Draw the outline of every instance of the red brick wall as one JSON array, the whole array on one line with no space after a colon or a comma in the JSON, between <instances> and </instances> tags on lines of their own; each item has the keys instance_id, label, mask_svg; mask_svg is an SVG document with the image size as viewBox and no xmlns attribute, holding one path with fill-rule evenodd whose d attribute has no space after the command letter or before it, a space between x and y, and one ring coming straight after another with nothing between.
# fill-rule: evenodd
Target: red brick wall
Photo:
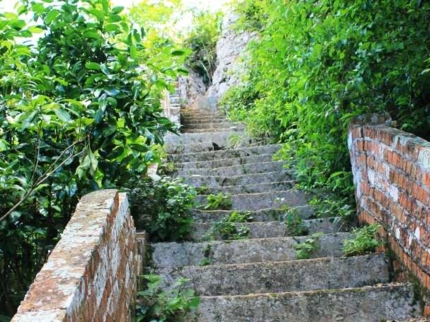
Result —
<instances>
[{"instance_id":1,"label":"red brick wall","mask_svg":"<svg viewBox=\"0 0 430 322\"><path fill-rule=\"evenodd\" d=\"M40 271L13 319L12 322L65 321L132 321L136 288L137 267L136 256L136 244L134 224L129 212L128 202L125 194L120 194L115 190L96 191L83 197L57 245L49 257L48 261Z\"/></svg>"},{"instance_id":2,"label":"red brick wall","mask_svg":"<svg viewBox=\"0 0 430 322\"><path fill-rule=\"evenodd\" d=\"M386 231L389 244L400 260L412 273L418 277L426 288L430 289L430 142L424 140L413 135L391 127L385 124L386 118L375 116L356 120L350 125L348 143L350 151L356 190L356 196L360 221L370 223L377 222L383 225Z\"/></svg>"}]
</instances>

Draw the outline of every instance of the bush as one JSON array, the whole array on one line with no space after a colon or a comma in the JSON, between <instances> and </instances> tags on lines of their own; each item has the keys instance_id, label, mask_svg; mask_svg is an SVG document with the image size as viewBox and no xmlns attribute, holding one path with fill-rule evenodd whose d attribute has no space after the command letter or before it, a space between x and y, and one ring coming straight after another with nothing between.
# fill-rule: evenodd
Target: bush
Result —
<instances>
[{"instance_id":1,"label":"bush","mask_svg":"<svg viewBox=\"0 0 430 322\"><path fill-rule=\"evenodd\" d=\"M353 237L352 239L346 240L344 242L343 248L343 252L345 256L355 256L362 255L375 252L376 248L382 246L383 242L377 237L378 230L382 227L377 224L373 224L359 228L354 229L352 233Z\"/></svg>"},{"instance_id":2,"label":"bush","mask_svg":"<svg viewBox=\"0 0 430 322\"><path fill-rule=\"evenodd\" d=\"M199 307L200 300L192 289L184 289L184 284L188 283L186 279L180 279L175 283L173 288L167 291L162 291L160 286L162 282L162 277L157 275L145 275L144 278L147 281L146 290L138 292L137 298L136 321L141 322L185 322L188 314Z\"/></svg>"},{"instance_id":3,"label":"bush","mask_svg":"<svg viewBox=\"0 0 430 322\"><path fill-rule=\"evenodd\" d=\"M196 196L196 192L194 188L185 184L179 179L173 179L169 177L164 177L159 180L147 179L142 180L136 184L129 194L131 212L135 220L136 228L145 230L149 233L151 241L179 241L188 239L193 222L190 210L194 205L194 200Z\"/></svg>"},{"instance_id":4,"label":"bush","mask_svg":"<svg viewBox=\"0 0 430 322\"><path fill-rule=\"evenodd\" d=\"M309 186L325 186L344 195L350 194L352 185L349 156L347 145L347 126L351 118L360 114L372 112L389 112L398 122L401 128L424 136L428 135L430 126L428 89L430 84L430 73L427 73L430 42L428 27L430 3L406 0L358 1L351 2L326 0L318 1L247 0L238 2L237 11L244 17L258 15L258 21L261 25L258 39L250 44L247 64L249 68L245 86L231 89L222 104L230 109L237 109L230 112L249 124L253 133L264 135L270 134L285 144L279 156L296 167L300 181Z\"/></svg>"}]
</instances>

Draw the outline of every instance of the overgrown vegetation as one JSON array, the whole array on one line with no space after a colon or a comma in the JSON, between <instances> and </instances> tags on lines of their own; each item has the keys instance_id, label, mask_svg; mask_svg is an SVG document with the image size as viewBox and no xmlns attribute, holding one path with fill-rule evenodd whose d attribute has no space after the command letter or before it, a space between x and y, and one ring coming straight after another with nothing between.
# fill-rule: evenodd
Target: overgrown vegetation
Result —
<instances>
[{"instance_id":1,"label":"overgrown vegetation","mask_svg":"<svg viewBox=\"0 0 430 322\"><path fill-rule=\"evenodd\" d=\"M132 178L139 178L145 175L147 164L160 161L154 146L161 143L163 135L168 131L175 131L174 125L161 115L159 100L162 91L173 89L170 80L183 72L184 52L177 49L172 41L157 42L155 47L142 46L145 36L144 26L134 24L120 7L111 7L109 0L83 0L37 1L23 0L17 7L18 14L1 12L0 17L0 193L2 200L0 214L0 313L9 316L13 315L16 308L74 210L78 198L88 192L102 188L126 186ZM31 21L24 21L23 14Z\"/></svg>"},{"instance_id":2,"label":"overgrown vegetation","mask_svg":"<svg viewBox=\"0 0 430 322\"><path fill-rule=\"evenodd\" d=\"M162 277L157 275L145 275L144 278L147 282L145 286L145 291L138 292L136 314L136 322L185 322L187 314L198 308L200 301L199 297L195 295L195 290L185 288L185 284L189 281L181 277L170 290L164 291L161 289Z\"/></svg>"},{"instance_id":3,"label":"overgrown vegetation","mask_svg":"<svg viewBox=\"0 0 430 322\"><path fill-rule=\"evenodd\" d=\"M304 242L298 243L294 245L294 249L296 250L296 258L299 259L310 259L314 253L318 250L320 246L319 243L319 238L324 235L322 234L324 233L315 233L308 237Z\"/></svg>"},{"instance_id":4,"label":"overgrown vegetation","mask_svg":"<svg viewBox=\"0 0 430 322\"><path fill-rule=\"evenodd\" d=\"M309 230L304 223L303 220L298 212L293 209L287 212L284 216L284 221L286 225L288 235L293 236L301 236L309 234Z\"/></svg>"},{"instance_id":5,"label":"overgrown vegetation","mask_svg":"<svg viewBox=\"0 0 430 322\"><path fill-rule=\"evenodd\" d=\"M234 8L241 16L238 28L250 29L258 32L259 36L249 47L249 58L245 64L250 67L244 79L244 85L231 89L221 104L234 119L246 122L253 135L268 136L285 144L279 156L297 169L299 179L304 185L314 187L326 187L340 195L349 198L348 203L352 203L352 184L347 141L347 126L352 117L369 112L389 112L398 122L400 128L428 137L430 125L428 91L430 76L428 72L430 37L428 32L430 3L422 1L396 0L369 1L363 0L351 2L325 0L321 1L237 0Z\"/></svg>"},{"instance_id":6,"label":"overgrown vegetation","mask_svg":"<svg viewBox=\"0 0 430 322\"><path fill-rule=\"evenodd\" d=\"M215 237L219 237L224 240L232 240L245 239L249 237L250 230L248 226L244 225L244 223L251 222L254 220L249 212L243 212L233 211L222 219L214 223L206 236L205 234L205 239L214 239Z\"/></svg>"},{"instance_id":7,"label":"overgrown vegetation","mask_svg":"<svg viewBox=\"0 0 430 322\"><path fill-rule=\"evenodd\" d=\"M383 246L384 242L378 236L378 230L382 227L377 224L371 224L373 225L368 225L361 228L357 228L352 231L353 238L344 241L343 249L343 253L347 256L354 256L363 255L369 253L373 253L378 247Z\"/></svg>"},{"instance_id":8,"label":"overgrown vegetation","mask_svg":"<svg viewBox=\"0 0 430 322\"><path fill-rule=\"evenodd\" d=\"M216 47L220 34L222 14L219 12L214 14L214 13L207 11L200 11L198 12L194 12L192 25L193 27L189 34L186 37L184 41L184 46L190 49L192 53L187 61L187 65L201 77L207 88L212 84L212 77L216 68Z\"/></svg>"},{"instance_id":9,"label":"overgrown vegetation","mask_svg":"<svg viewBox=\"0 0 430 322\"><path fill-rule=\"evenodd\" d=\"M168 177L163 177L158 180L154 180L150 178L143 179L138 182L132 182L133 188L129 193L131 212L135 220L136 228L148 231L151 241L180 241L188 239L193 222L190 210L194 205L194 200L196 196L195 188L183 183L181 179L175 179Z\"/></svg>"},{"instance_id":10,"label":"overgrown vegetation","mask_svg":"<svg viewBox=\"0 0 430 322\"><path fill-rule=\"evenodd\" d=\"M207 196L207 203L204 208L204 209L209 210L227 210L231 209L232 205L231 195L227 194L219 193L217 194L211 194Z\"/></svg>"}]
</instances>

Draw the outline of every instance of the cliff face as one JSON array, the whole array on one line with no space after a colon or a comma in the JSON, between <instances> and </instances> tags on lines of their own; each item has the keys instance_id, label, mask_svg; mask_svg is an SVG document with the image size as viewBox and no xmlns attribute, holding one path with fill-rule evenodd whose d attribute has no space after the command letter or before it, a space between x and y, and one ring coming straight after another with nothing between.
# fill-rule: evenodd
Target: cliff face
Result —
<instances>
[{"instance_id":1,"label":"cliff face","mask_svg":"<svg viewBox=\"0 0 430 322\"><path fill-rule=\"evenodd\" d=\"M245 67L242 59L246 51L245 50L249 42L255 37L255 33L245 32L239 32L234 29L234 25L238 18L236 14L231 13L226 15L223 22L221 35L216 47L217 67L213 76L212 85L207 89L201 78L195 72L191 71L189 76L180 78L178 83L179 89L179 95L181 99L183 107L206 108L215 109L219 101L228 89L241 83L241 72Z\"/></svg>"},{"instance_id":2,"label":"cliff face","mask_svg":"<svg viewBox=\"0 0 430 322\"><path fill-rule=\"evenodd\" d=\"M241 72L245 67L242 59L246 52L246 48L248 44L255 36L255 34L248 32L239 32L234 29L234 25L238 18L238 16L234 14L229 14L224 18L221 37L218 42L216 51L217 57L217 67L213 76L213 82L206 92L206 97L211 101L213 101L216 105L228 89L241 83Z\"/></svg>"}]
</instances>

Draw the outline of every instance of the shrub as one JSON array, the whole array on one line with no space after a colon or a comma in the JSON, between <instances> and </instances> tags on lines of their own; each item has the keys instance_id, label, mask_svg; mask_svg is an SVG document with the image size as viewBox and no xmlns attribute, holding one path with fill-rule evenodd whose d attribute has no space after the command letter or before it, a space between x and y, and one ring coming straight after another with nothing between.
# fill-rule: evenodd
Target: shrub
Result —
<instances>
[{"instance_id":1,"label":"shrub","mask_svg":"<svg viewBox=\"0 0 430 322\"><path fill-rule=\"evenodd\" d=\"M343 253L347 256L355 256L362 255L375 252L376 248L383 245L383 241L377 237L377 233L381 226L377 224L374 224L354 229L352 233L353 237L352 239L346 240L344 242L343 249Z\"/></svg>"},{"instance_id":2,"label":"shrub","mask_svg":"<svg viewBox=\"0 0 430 322\"><path fill-rule=\"evenodd\" d=\"M169 177L164 177L159 180L145 179L140 181L136 185L130 192L130 204L132 214L135 219L137 228L144 229L149 233L151 240L156 241L178 241L187 239L193 223L193 221L190 210L194 205L194 200L196 196L196 192L194 188L185 184L179 179L173 179Z\"/></svg>"},{"instance_id":3,"label":"shrub","mask_svg":"<svg viewBox=\"0 0 430 322\"><path fill-rule=\"evenodd\" d=\"M146 290L138 292L137 296L136 321L139 322L167 322L171 321L180 322L185 322L188 314L199 307L200 300L195 294L195 291L184 287L188 280L182 278L177 281L171 289L164 291L161 289L162 277L157 275L144 275L143 278L147 281L146 286Z\"/></svg>"}]
</instances>

